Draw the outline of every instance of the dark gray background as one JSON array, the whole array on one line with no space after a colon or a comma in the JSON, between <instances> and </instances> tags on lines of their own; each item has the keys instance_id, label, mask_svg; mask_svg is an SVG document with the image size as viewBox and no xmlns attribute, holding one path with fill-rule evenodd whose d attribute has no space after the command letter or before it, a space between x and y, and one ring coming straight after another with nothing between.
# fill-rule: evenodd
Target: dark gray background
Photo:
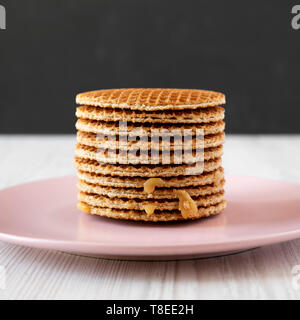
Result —
<instances>
[{"instance_id":1,"label":"dark gray background","mask_svg":"<svg viewBox=\"0 0 300 320\"><path fill-rule=\"evenodd\" d=\"M7 12L7 30L0 30L0 133L74 133L75 93L87 90L118 87L163 87L212 89L226 93L228 102L226 108L227 132L236 133L299 133L300 97L300 30L296 31L291 28L292 6L297 3L284 0L249 1L175 0L27 0L0 0L0 4L5 5Z\"/></svg>"}]
</instances>

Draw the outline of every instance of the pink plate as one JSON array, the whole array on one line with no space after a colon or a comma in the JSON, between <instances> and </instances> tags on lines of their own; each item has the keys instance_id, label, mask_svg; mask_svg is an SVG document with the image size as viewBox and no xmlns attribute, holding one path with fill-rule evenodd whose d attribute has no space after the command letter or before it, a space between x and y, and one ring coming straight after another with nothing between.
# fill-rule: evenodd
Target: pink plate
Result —
<instances>
[{"instance_id":1,"label":"pink plate","mask_svg":"<svg viewBox=\"0 0 300 320\"><path fill-rule=\"evenodd\" d=\"M109 258L151 260L182 259L193 257L201 257L216 256L289 240L300 237L300 185L264 179L250 177L232 176L227 177L226 187L227 209L219 215L210 218L194 221L166 223L143 223L122 221L96 216L91 216L76 210L76 177L72 176L47 180L25 184L0 191L0 240L18 244L41 248L59 250L82 255Z\"/></svg>"}]
</instances>

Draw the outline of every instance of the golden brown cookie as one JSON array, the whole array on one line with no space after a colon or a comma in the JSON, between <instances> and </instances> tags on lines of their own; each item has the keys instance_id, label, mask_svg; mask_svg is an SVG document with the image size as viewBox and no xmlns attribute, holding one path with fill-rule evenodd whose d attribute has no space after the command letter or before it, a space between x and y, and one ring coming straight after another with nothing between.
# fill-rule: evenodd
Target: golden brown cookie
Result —
<instances>
[{"instance_id":1,"label":"golden brown cookie","mask_svg":"<svg viewBox=\"0 0 300 320\"><path fill-rule=\"evenodd\" d=\"M169 136L176 136L180 135L185 136L195 135L198 129L199 136L203 130L203 135L216 134L224 131L225 125L223 121L212 122L208 123L194 124L169 124L153 123L155 124L147 123L128 123L125 125L121 124L121 125L117 122L108 122L95 120L83 119L78 119L76 125L77 130L99 134L112 136L115 135L122 135L126 134L130 137L142 137L146 136L151 137L158 136L162 137Z\"/></svg>"},{"instance_id":2,"label":"golden brown cookie","mask_svg":"<svg viewBox=\"0 0 300 320\"><path fill-rule=\"evenodd\" d=\"M187 136L185 140L180 137L177 139L161 139L158 141L153 139L151 140L146 137L144 141L142 140L135 141L126 139L125 141L117 135L115 138L106 136L97 135L96 133L92 133L79 131L77 133L77 139L78 143L88 146L99 148L111 148L112 142L113 140L117 147L117 149L123 150L127 148L131 150L137 149L142 150L148 150L153 149L162 151L162 149L171 151L184 149L189 150L195 149L197 142L195 136L188 137ZM223 144L225 140L225 132L219 132L221 133L206 135L205 134L203 144L205 148L217 147Z\"/></svg>"},{"instance_id":3,"label":"golden brown cookie","mask_svg":"<svg viewBox=\"0 0 300 320\"><path fill-rule=\"evenodd\" d=\"M131 177L129 178L125 176L115 176L99 174L78 170L78 174L79 179L88 183L103 186L125 188L143 188L145 183L148 179L148 177ZM219 184L224 178L224 171L222 167L210 172L205 172L200 175L167 177L163 178L165 188L180 188L197 186L201 186L213 184Z\"/></svg>"},{"instance_id":4,"label":"golden brown cookie","mask_svg":"<svg viewBox=\"0 0 300 320\"><path fill-rule=\"evenodd\" d=\"M204 123L220 121L224 119L224 108L218 106L214 107L202 108L183 111L181 110L165 110L164 112L132 110L117 108L105 108L89 106L79 106L76 111L76 115L78 118L94 120L109 121L123 121L143 123L147 122L152 123Z\"/></svg>"},{"instance_id":5,"label":"golden brown cookie","mask_svg":"<svg viewBox=\"0 0 300 320\"><path fill-rule=\"evenodd\" d=\"M99 90L81 93L76 96L76 103L82 105L98 106L103 107L150 111L157 110L179 110L188 109L205 108L213 106L217 106L225 104L225 96L221 93L207 90L185 89L166 89L158 88L154 89L150 88L129 88L127 89L113 89Z\"/></svg>"},{"instance_id":6,"label":"golden brown cookie","mask_svg":"<svg viewBox=\"0 0 300 320\"><path fill-rule=\"evenodd\" d=\"M145 209L145 205L150 204L154 205L158 211L165 210L178 210L178 199L141 199L115 198L111 198L107 196L100 195L87 193L79 191L78 196L78 200L92 206L121 209L143 210ZM224 196L224 192L220 191L219 193L202 196L193 197L193 199L198 206L207 207L219 203L223 200Z\"/></svg>"},{"instance_id":7,"label":"golden brown cookie","mask_svg":"<svg viewBox=\"0 0 300 320\"><path fill-rule=\"evenodd\" d=\"M152 154L151 151L143 151L145 152L136 151L132 153L129 150L128 152L119 150L108 150L77 144L75 151L75 156L86 159L95 160L100 163L123 164L190 164L201 161L205 160L209 160L221 157L223 153L223 147L221 146L209 148L202 150L188 151L184 152L180 151L176 152L173 151L169 152L159 152L156 154Z\"/></svg>"},{"instance_id":8,"label":"golden brown cookie","mask_svg":"<svg viewBox=\"0 0 300 320\"><path fill-rule=\"evenodd\" d=\"M86 182L82 180L79 180L78 185L78 190L85 193L89 193L106 196L110 198L117 198L140 199L146 199L150 198L155 199L177 199L178 197L175 191L171 188L156 188L154 192L150 194L145 193L143 188L128 188L112 187L102 186L98 184L93 184ZM225 180L221 180L218 184L214 184L194 187L190 187L182 188L184 187L177 188L174 190L185 190L190 196L195 197L204 196L221 192L223 189Z\"/></svg>"},{"instance_id":9,"label":"golden brown cookie","mask_svg":"<svg viewBox=\"0 0 300 320\"><path fill-rule=\"evenodd\" d=\"M169 177L189 175L195 175L204 174L200 171L203 165L203 172L213 171L221 167L222 162L221 158L218 158L206 161L203 163L175 165L137 165L105 164L101 164L95 160L91 160L75 157L75 167L79 170L99 174L123 177Z\"/></svg>"},{"instance_id":10,"label":"golden brown cookie","mask_svg":"<svg viewBox=\"0 0 300 320\"><path fill-rule=\"evenodd\" d=\"M179 210L175 210L171 211L167 210L154 212L152 215L148 215L146 212L138 210L118 209L105 208L101 207L91 206L83 202L79 202L78 209L84 212L94 215L104 216L109 218L138 221L159 222L176 221L185 220ZM226 208L226 201L224 200L217 204L206 207L198 207L198 213L193 217L189 219L193 220L218 214Z\"/></svg>"}]
</instances>

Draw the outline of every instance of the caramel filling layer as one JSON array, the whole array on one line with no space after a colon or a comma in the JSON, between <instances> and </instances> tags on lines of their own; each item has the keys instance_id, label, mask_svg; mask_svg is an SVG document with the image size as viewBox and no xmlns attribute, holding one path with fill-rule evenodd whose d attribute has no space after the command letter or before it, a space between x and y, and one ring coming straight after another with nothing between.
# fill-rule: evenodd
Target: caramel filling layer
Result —
<instances>
[{"instance_id":1,"label":"caramel filling layer","mask_svg":"<svg viewBox=\"0 0 300 320\"><path fill-rule=\"evenodd\" d=\"M183 218L188 219L186 218L194 217L196 216L198 212L198 208L196 203L195 202L187 192L183 190L174 190L174 191L177 195L179 199L179 209ZM165 183L161 178L149 178L144 184L144 192L148 194L152 194L154 191L156 187L162 187L166 184ZM148 204L144 206L145 212L146 210L147 215L151 215L155 212L156 206L152 204Z\"/></svg>"},{"instance_id":2,"label":"caramel filling layer","mask_svg":"<svg viewBox=\"0 0 300 320\"><path fill-rule=\"evenodd\" d=\"M162 187L166 184L165 183L161 178L149 178L144 184L144 192L148 194L152 194L154 191L156 187Z\"/></svg>"},{"instance_id":3,"label":"caramel filling layer","mask_svg":"<svg viewBox=\"0 0 300 320\"><path fill-rule=\"evenodd\" d=\"M177 194L179 198L179 210L180 210L182 215L185 219L196 216L198 211L197 205L195 202L187 192L183 190L174 190Z\"/></svg>"},{"instance_id":4,"label":"caramel filling layer","mask_svg":"<svg viewBox=\"0 0 300 320\"><path fill-rule=\"evenodd\" d=\"M79 202L77 205L77 209L78 209L83 212L88 213L90 213L91 212L90 207L86 204L82 202Z\"/></svg>"},{"instance_id":5,"label":"caramel filling layer","mask_svg":"<svg viewBox=\"0 0 300 320\"><path fill-rule=\"evenodd\" d=\"M152 204L148 204L144 206L145 211L147 215L152 215L154 212L156 208L156 206Z\"/></svg>"}]
</instances>

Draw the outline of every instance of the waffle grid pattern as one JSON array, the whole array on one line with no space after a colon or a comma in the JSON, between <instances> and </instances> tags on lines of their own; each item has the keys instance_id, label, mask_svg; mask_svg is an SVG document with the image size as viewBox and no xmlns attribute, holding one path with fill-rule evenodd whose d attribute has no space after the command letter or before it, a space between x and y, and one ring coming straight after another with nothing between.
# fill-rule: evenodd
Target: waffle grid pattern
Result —
<instances>
[{"instance_id":1,"label":"waffle grid pattern","mask_svg":"<svg viewBox=\"0 0 300 320\"><path fill-rule=\"evenodd\" d=\"M154 89L141 89L133 88L131 89L113 89L92 91L78 94L76 98L76 102L82 105L86 105L106 107L115 107L132 109L153 110L168 109L170 110L192 108L190 109L199 108L205 108L211 106L217 106L225 104L225 96L221 93L207 90L185 89L164 89L160 88Z\"/></svg>"}]
</instances>

